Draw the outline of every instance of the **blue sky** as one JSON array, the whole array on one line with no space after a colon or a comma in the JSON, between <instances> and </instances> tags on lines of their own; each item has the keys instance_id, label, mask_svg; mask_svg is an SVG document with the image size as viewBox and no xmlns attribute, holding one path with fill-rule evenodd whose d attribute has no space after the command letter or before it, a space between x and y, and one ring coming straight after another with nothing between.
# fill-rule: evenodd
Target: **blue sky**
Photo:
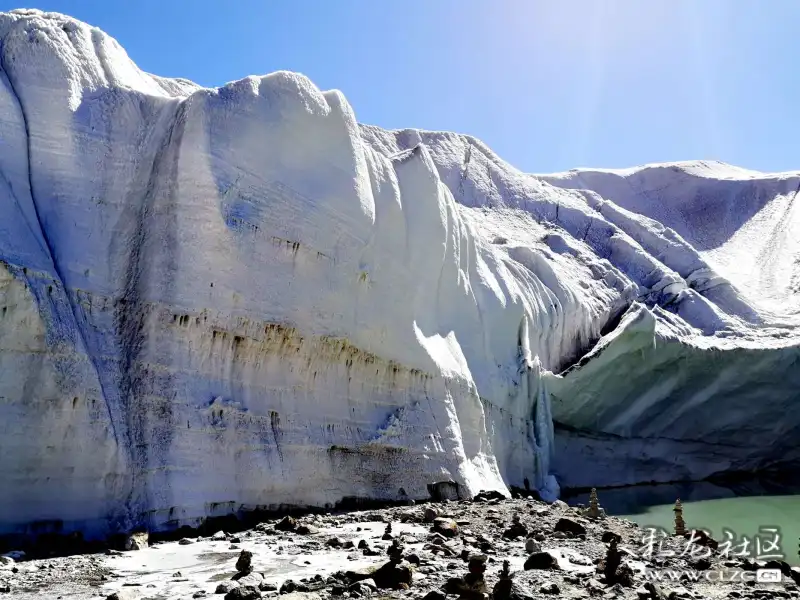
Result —
<instances>
[{"instance_id":1,"label":"blue sky","mask_svg":"<svg viewBox=\"0 0 800 600\"><path fill-rule=\"evenodd\" d=\"M621 167L657 161L716 159L759 170L800 169L800 120L794 114L800 98L800 72L795 63L800 50L800 2L793 0L494 0L226 0L39 0L35 7L67 13L102 28L118 40L142 69L161 75L185 77L211 87L249 75L287 69L303 72L322 89L337 88L345 93L360 121L390 128L414 127L460 131L478 136L513 165L530 172L549 172L582 166ZM0 0L2 10L17 7Z\"/></svg>"}]
</instances>

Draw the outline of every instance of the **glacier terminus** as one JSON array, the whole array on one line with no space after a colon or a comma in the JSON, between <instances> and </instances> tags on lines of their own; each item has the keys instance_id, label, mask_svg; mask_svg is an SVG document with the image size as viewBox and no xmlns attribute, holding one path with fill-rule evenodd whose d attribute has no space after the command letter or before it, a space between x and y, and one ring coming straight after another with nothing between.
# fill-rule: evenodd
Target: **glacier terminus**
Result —
<instances>
[{"instance_id":1,"label":"glacier terminus","mask_svg":"<svg viewBox=\"0 0 800 600\"><path fill-rule=\"evenodd\" d=\"M139 528L165 530L247 510L335 506L346 499L418 500L443 487L459 497L526 486L553 500L562 488L701 479L715 474L797 466L800 412L793 410L800 385L800 245L800 173L764 174L714 162L658 164L624 170L578 170L545 176L520 172L471 136L409 129L392 131L362 124L340 91L321 91L303 75L285 72L243 79L215 89L141 72L116 41L96 28L60 14L21 10L0 14L0 480L0 536L50 528L98 537Z\"/></svg>"}]
</instances>

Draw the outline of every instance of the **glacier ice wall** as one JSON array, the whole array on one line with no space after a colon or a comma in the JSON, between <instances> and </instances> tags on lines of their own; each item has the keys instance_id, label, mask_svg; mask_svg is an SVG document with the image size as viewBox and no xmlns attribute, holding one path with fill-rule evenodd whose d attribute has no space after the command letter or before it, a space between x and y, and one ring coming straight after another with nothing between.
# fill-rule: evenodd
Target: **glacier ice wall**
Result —
<instances>
[{"instance_id":1,"label":"glacier ice wall","mask_svg":"<svg viewBox=\"0 0 800 600\"><path fill-rule=\"evenodd\" d=\"M361 125L340 92L322 92L302 75L280 72L209 89L140 72L114 40L86 24L52 13L17 11L0 15L0 473L0 533L57 527L101 535L134 527L168 528L246 509L333 504L349 497L391 499L428 497L428 485L453 480L464 495L527 484L552 497L559 491L553 474L568 485L667 480L792 460L800 420L790 414L797 348L793 313L761 304L723 268L735 260L710 252L645 202L588 178L578 186L572 175L536 176L520 173L471 137L447 133L392 131ZM778 193L800 179L775 187L771 178L746 175L764 204L790 202ZM702 173L727 195L746 179ZM673 177L697 176L684 164Z\"/></svg>"}]
</instances>

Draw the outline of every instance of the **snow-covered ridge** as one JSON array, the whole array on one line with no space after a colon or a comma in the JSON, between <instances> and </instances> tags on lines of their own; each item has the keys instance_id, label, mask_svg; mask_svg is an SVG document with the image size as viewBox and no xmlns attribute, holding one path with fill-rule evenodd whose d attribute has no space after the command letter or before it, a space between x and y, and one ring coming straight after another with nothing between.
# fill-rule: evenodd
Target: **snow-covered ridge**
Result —
<instances>
[{"instance_id":1,"label":"snow-covered ridge","mask_svg":"<svg viewBox=\"0 0 800 600\"><path fill-rule=\"evenodd\" d=\"M617 192L649 170L584 178L534 176L518 172L474 138L450 133L391 131L360 125L341 92L322 92L302 75L280 72L207 90L187 81L158 78L141 72L115 41L95 28L61 15L30 10L0 14L0 465L0 500L0 533L58 526L100 535L116 529L171 527L230 512L283 505L326 505L352 496L391 499L428 496L431 483L454 481L462 494L525 484L555 495L554 473L567 485L666 480L796 460L793 364L797 357L796 317L790 303L755 301L749 288L733 287L724 260L691 238L694 222L662 219L651 194ZM694 171L677 166L675 196L658 196L663 206L681 206L688 189L711 194L708 206L726 205L734 229L737 210L724 203L750 185L759 209L728 238L757 227L768 207L792 206L796 177L705 178L710 188L683 182ZM781 254L795 238L790 224L767 275L774 298L792 297Z\"/></svg>"}]
</instances>

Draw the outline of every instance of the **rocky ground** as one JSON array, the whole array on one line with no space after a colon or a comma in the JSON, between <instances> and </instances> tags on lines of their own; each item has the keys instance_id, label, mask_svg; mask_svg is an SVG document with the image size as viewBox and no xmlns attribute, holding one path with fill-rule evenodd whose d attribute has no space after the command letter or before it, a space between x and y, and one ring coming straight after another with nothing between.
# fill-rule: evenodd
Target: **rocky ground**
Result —
<instances>
[{"instance_id":1,"label":"rocky ground","mask_svg":"<svg viewBox=\"0 0 800 600\"><path fill-rule=\"evenodd\" d=\"M613 517L589 518L585 511L559 502L548 504L531 498L505 499L488 494L471 501L431 503L375 510L275 519L241 533L220 532L208 538L190 538L147 546L146 538L136 540L143 549L37 560L2 558L0 568L0 596L24 598L140 600L207 597L228 600L278 597L282 600L324 600L346 598L453 600L518 600L546 598L799 598L800 570L778 562L766 565L747 560L726 560L710 550L711 557L641 557L643 531L633 523ZM743 570L749 573L765 566L783 570L781 583L725 582L691 581L691 574ZM686 580L653 583L650 573L667 569L686 571ZM685 539L672 536L666 544L680 554L687 546ZM695 547L702 552L712 541Z\"/></svg>"}]
</instances>

